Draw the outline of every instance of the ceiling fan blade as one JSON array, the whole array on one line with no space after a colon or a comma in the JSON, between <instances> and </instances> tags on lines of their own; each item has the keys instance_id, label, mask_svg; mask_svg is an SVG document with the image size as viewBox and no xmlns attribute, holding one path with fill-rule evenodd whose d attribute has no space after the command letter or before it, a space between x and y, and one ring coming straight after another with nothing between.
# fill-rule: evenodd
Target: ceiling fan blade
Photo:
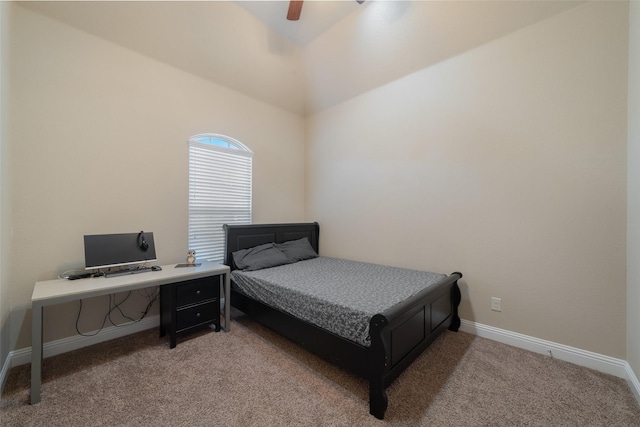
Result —
<instances>
[{"instance_id":1,"label":"ceiling fan blade","mask_svg":"<svg viewBox=\"0 0 640 427\"><path fill-rule=\"evenodd\" d=\"M290 1L289 7L287 15L287 19L290 20L295 21L299 20L303 3L303 1L297 1L291 0L293 1Z\"/></svg>"}]
</instances>

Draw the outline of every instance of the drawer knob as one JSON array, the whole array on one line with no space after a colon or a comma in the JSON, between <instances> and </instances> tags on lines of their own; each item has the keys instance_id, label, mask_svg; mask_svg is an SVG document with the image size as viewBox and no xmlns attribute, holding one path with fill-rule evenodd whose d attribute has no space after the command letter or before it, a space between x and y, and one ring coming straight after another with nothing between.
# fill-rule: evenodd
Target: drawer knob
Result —
<instances>
[{"instance_id":1,"label":"drawer knob","mask_svg":"<svg viewBox=\"0 0 640 427\"><path fill-rule=\"evenodd\" d=\"M201 316L199 312L196 314L196 317L200 317Z\"/></svg>"},{"instance_id":2,"label":"drawer knob","mask_svg":"<svg viewBox=\"0 0 640 427\"><path fill-rule=\"evenodd\" d=\"M199 290L198 290L196 291L196 295L198 295L202 292Z\"/></svg>"}]
</instances>

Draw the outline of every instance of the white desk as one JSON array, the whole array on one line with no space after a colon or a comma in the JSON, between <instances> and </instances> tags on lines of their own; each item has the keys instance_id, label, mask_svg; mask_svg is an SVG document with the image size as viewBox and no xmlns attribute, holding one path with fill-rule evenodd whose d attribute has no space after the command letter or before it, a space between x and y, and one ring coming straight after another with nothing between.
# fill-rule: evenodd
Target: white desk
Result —
<instances>
[{"instance_id":1,"label":"white desk","mask_svg":"<svg viewBox=\"0 0 640 427\"><path fill-rule=\"evenodd\" d=\"M228 266L209 262L203 262L199 267L193 267L175 268L175 264L162 266L162 270L111 277L102 277L73 280L60 279L38 282L35 285L32 296L32 349L31 372L31 392L30 403L34 404L40 402L41 392L43 353L43 310L45 306L58 304L81 299L144 288L163 285L216 275L224 275L224 293L225 297L224 314L224 329L227 333L230 329L230 270Z\"/></svg>"}]
</instances>

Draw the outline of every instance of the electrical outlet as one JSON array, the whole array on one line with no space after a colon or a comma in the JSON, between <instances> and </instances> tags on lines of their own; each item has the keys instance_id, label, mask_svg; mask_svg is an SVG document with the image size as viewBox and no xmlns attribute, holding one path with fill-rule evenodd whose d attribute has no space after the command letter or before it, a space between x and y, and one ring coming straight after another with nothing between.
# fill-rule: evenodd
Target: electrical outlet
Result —
<instances>
[{"instance_id":1,"label":"electrical outlet","mask_svg":"<svg viewBox=\"0 0 640 427\"><path fill-rule=\"evenodd\" d=\"M491 299L491 310L501 312L501 298L493 297Z\"/></svg>"}]
</instances>

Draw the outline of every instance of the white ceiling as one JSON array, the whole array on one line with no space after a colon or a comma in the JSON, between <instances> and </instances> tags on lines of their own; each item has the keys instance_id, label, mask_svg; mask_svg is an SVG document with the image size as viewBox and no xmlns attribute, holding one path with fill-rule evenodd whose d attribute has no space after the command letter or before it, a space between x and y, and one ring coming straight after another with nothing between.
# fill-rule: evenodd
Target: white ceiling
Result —
<instances>
[{"instance_id":1,"label":"white ceiling","mask_svg":"<svg viewBox=\"0 0 640 427\"><path fill-rule=\"evenodd\" d=\"M362 6L354 0L332 1L305 0L299 22L286 20L288 1L73 1L18 2L24 7L116 44L123 46L215 83L299 115L313 114L411 73L421 70L579 5L580 1L523 0L519 1L456 1L387 1L367 0Z\"/></svg>"}]
</instances>

